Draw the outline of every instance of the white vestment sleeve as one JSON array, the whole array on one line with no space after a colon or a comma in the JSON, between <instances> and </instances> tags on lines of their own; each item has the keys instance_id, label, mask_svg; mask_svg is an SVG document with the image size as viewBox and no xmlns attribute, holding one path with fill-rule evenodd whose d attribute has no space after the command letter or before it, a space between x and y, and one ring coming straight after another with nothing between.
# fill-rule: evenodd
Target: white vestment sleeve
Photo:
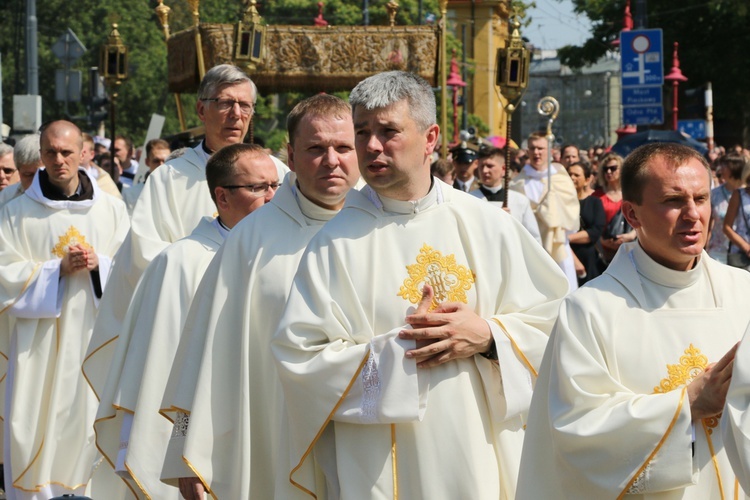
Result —
<instances>
[{"instance_id":1,"label":"white vestment sleeve","mask_svg":"<svg viewBox=\"0 0 750 500\"><path fill-rule=\"evenodd\" d=\"M487 319L495 344L498 357L498 363L502 381L502 395L496 394L488 394L490 403L493 406L499 403L504 394L505 410L494 413L508 419L524 414L528 411L533 389L531 375L527 367L515 354L510 340L502 331L499 325L493 321ZM484 381L486 379L482 370Z\"/></svg>"},{"instance_id":2,"label":"white vestment sleeve","mask_svg":"<svg viewBox=\"0 0 750 500\"><path fill-rule=\"evenodd\" d=\"M427 405L427 396L429 381L429 371L417 369L416 360L405 357L406 351L416 348L416 341L399 338L398 332L407 327L401 327L373 338L370 342L370 350L368 358L357 380L334 417L335 420L352 423L375 424L407 422L421 420Z\"/></svg>"},{"instance_id":3,"label":"white vestment sleeve","mask_svg":"<svg viewBox=\"0 0 750 500\"><path fill-rule=\"evenodd\" d=\"M749 324L735 357L733 373L726 399L726 403L721 420L721 428L724 446L730 463L737 478L744 491L750 491L750 347Z\"/></svg>"},{"instance_id":4,"label":"white vestment sleeve","mask_svg":"<svg viewBox=\"0 0 750 500\"><path fill-rule=\"evenodd\" d=\"M54 259L43 263L35 280L30 284L11 308L10 314L19 318L26 318L30 319L59 317L62 309L62 299L64 288L61 284L60 269L61 259Z\"/></svg>"}]
</instances>

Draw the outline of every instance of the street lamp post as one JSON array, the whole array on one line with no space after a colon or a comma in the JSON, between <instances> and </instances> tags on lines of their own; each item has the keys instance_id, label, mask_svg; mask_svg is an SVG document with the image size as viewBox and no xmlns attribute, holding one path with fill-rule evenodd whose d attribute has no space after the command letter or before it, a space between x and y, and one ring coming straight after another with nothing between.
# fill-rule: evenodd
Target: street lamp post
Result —
<instances>
[{"instance_id":1,"label":"street lamp post","mask_svg":"<svg viewBox=\"0 0 750 500\"><path fill-rule=\"evenodd\" d=\"M666 81L671 81L673 86L673 97L672 120L672 127L674 131L678 130L678 90L679 82L685 82L689 80L682 74L678 57L678 42L674 42L673 65L669 74L665 78Z\"/></svg>"},{"instance_id":2,"label":"street lamp post","mask_svg":"<svg viewBox=\"0 0 750 500\"><path fill-rule=\"evenodd\" d=\"M118 89L122 82L128 78L128 49L124 44L118 30L118 25L113 22L111 31L105 44L101 46L100 53L100 65L103 77L106 83L111 89L110 110L111 157L114 175L115 153L116 119L116 102L118 95ZM115 176L116 182L120 176Z\"/></svg>"}]
</instances>

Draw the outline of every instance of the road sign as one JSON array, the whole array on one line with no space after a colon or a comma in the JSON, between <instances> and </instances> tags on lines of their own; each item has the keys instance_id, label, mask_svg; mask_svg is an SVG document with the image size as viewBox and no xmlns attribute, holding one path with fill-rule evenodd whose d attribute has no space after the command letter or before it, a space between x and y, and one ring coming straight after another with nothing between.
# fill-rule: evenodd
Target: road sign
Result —
<instances>
[{"instance_id":1,"label":"road sign","mask_svg":"<svg viewBox=\"0 0 750 500\"><path fill-rule=\"evenodd\" d=\"M62 34L52 46L52 52L60 59L63 64L71 64L76 61L86 52L86 48L80 41L72 30L69 27L66 32Z\"/></svg>"},{"instance_id":2,"label":"road sign","mask_svg":"<svg viewBox=\"0 0 750 500\"><path fill-rule=\"evenodd\" d=\"M660 105L656 106L640 106L636 107L632 106L628 107L623 107L623 120L624 124L639 125L650 125L663 124L664 120L664 115L663 106Z\"/></svg>"},{"instance_id":3,"label":"road sign","mask_svg":"<svg viewBox=\"0 0 750 500\"><path fill-rule=\"evenodd\" d=\"M662 86L653 86L649 87L643 86L637 87L622 87L622 106L637 106L658 105L662 104Z\"/></svg>"},{"instance_id":4,"label":"road sign","mask_svg":"<svg viewBox=\"0 0 750 500\"><path fill-rule=\"evenodd\" d=\"M696 139L706 139L706 120L698 119L692 119L690 120L678 120L678 130Z\"/></svg>"},{"instance_id":5,"label":"road sign","mask_svg":"<svg viewBox=\"0 0 750 500\"><path fill-rule=\"evenodd\" d=\"M662 85L664 81L662 41L662 29L650 29L648 30L634 30L621 32L620 42L621 58L621 77L623 86L654 85Z\"/></svg>"},{"instance_id":6,"label":"road sign","mask_svg":"<svg viewBox=\"0 0 750 500\"><path fill-rule=\"evenodd\" d=\"M81 98L81 90L82 86L81 79L81 71L75 70L68 71L61 69L56 69L55 90L55 97L57 102L80 102Z\"/></svg>"}]
</instances>

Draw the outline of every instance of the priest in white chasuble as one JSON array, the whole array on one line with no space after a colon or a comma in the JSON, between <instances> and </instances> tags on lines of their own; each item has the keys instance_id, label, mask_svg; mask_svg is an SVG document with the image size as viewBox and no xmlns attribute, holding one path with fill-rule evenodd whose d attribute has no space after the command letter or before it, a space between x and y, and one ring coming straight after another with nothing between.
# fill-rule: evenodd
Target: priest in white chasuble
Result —
<instances>
[{"instance_id":1,"label":"priest in white chasuble","mask_svg":"<svg viewBox=\"0 0 750 500\"><path fill-rule=\"evenodd\" d=\"M178 490L161 482L160 475L172 426L158 413L183 326L194 295L204 271L229 232L239 221L271 199L279 185L278 173L273 162L259 145L237 144L225 147L212 156L206 167L207 182L219 215L215 218L204 217L190 235L167 247L145 270L129 307L111 364L105 387L95 423L97 444L109 463L128 483L133 494L139 498L180 498Z\"/></svg>"},{"instance_id":2,"label":"priest in white chasuble","mask_svg":"<svg viewBox=\"0 0 750 500\"><path fill-rule=\"evenodd\" d=\"M543 132L533 132L528 139L529 162L513 180L509 188L527 196L536 217L540 232L543 246L563 270L569 280L570 290L575 290L578 286L573 257L567 234L578 231L580 223L579 218L580 206L575 187L563 165L556 163L550 163L548 155L548 140Z\"/></svg>"},{"instance_id":3,"label":"priest in white chasuble","mask_svg":"<svg viewBox=\"0 0 750 500\"><path fill-rule=\"evenodd\" d=\"M291 467L286 476L301 491L319 498L375 498L502 499L514 497L524 423L537 368L567 282L555 263L513 216L429 176L431 156L438 140L434 95L428 83L415 75L398 71L379 74L362 81L350 94L360 172L369 186L349 194L346 205L311 241L303 255L272 347L288 408Z\"/></svg>"},{"instance_id":4,"label":"priest in white chasuble","mask_svg":"<svg viewBox=\"0 0 750 500\"><path fill-rule=\"evenodd\" d=\"M532 401L519 478L518 499L562 498L577 499L628 498L659 499L699 499L746 498L728 462L718 423L724 403L736 345L750 320L746 297L750 284L748 273L717 263L703 251L710 218L710 178L707 162L694 150L677 144L653 144L638 148L625 161L622 172L623 214L638 233L638 241L621 247L605 274L582 287L564 301L543 360Z\"/></svg>"},{"instance_id":5,"label":"priest in white chasuble","mask_svg":"<svg viewBox=\"0 0 750 500\"><path fill-rule=\"evenodd\" d=\"M0 314L12 316L12 331L1 334L10 336L9 349L1 354L9 361L5 375L4 448L5 485L9 499L44 499L68 493L83 494L98 454L94 444L93 424L97 402L88 389L80 368L91 333L102 291L107 283L111 260L130 227L124 202L101 192L96 183L80 167L82 139L80 130L70 122L56 121L46 126L41 137L41 155L45 168L38 170L30 187L19 197L5 204L0 211Z\"/></svg>"},{"instance_id":6,"label":"priest in white chasuble","mask_svg":"<svg viewBox=\"0 0 750 500\"><path fill-rule=\"evenodd\" d=\"M278 325L299 260L306 245L324 224L338 213L348 192L359 178L350 105L335 96L320 94L299 102L287 117L289 166L292 170L273 200L234 229L206 272L193 302L165 397L163 414L176 422L163 474L164 480L175 484L180 477L197 476L195 487L206 487L215 498L277 498L289 500L305 496L288 481L289 457L286 440L288 432L283 407L283 394L270 350L271 339Z\"/></svg>"},{"instance_id":7,"label":"priest in white chasuble","mask_svg":"<svg viewBox=\"0 0 750 500\"><path fill-rule=\"evenodd\" d=\"M228 145L242 142L247 132L253 113L257 93L255 85L241 69L231 65L220 65L212 68L205 75L198 90L197 113L206 129L205 139L196 147L159 168L150 175L134 209L131 220L132 228L116 257L113 266L112 285L103 298L100 316L90 346L89 355L101 349L105 355L97 357L97 361L87 359L83 372L106 371L123 320L137 282L145 268L155 256L170 244L190 234L204 216L214 216L216 210L206 185L205 166L208 159L216 151ZM281 180L288 170L284 164L272 157ZM97 396L101 393L104 380L95 380L88 377ZM101 364L94 368L93 363Z\"/></svg>"}]
</instances>

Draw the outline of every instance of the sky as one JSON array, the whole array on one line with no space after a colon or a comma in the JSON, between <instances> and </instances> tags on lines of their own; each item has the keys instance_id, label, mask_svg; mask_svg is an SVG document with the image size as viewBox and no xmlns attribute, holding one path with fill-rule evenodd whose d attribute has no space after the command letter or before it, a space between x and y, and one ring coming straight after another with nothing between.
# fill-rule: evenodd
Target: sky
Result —
<instances>
[{"instance_id":1,"label":"sky","mask_svg":"<svg viewBox=\"0 0 750 500\"><path fill-rule=\"evenodd\" d=\"M528 14L533 19L529 26L522 29L522 36L527 37L534 46L544 49L557 49L566 45L580 45L589 38L591 24L590 20L583 14L579 15L574 12L573 3L569 0L535 0L537 7L528 10Z\"/></svg>"}]
</instances>

